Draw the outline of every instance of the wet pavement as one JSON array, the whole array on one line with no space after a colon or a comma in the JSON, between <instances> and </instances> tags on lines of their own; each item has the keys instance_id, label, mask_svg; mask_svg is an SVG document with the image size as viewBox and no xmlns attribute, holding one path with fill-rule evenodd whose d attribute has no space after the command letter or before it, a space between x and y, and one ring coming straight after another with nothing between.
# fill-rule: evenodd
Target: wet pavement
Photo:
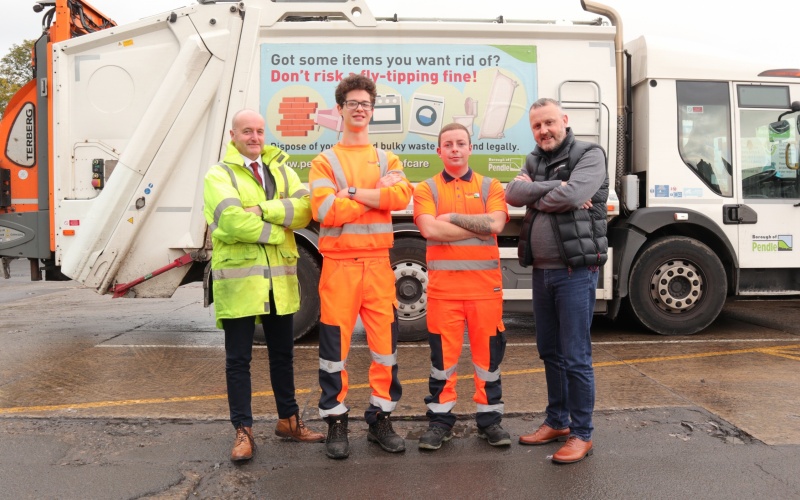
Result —
<instances>
[{"instance_id":1,"label":"wet pavement","mask_svg":"<svg viewBox=\"0 0 800 500\"><path fill-rule=\"evenodd\" d=\"M637 497L662 498L693 495L708 498L753 497L800 498L797 474L800 462L800 301L729 301L722 316L707 330L691 337L661 337L626 324L597 321L592 334L597 385L595 455L578 465L559 467L548 462L557 445L493 449L475 436L469 352L465 347L460 364L457 438L435 453L418 452L415 441L425 428L424 406L430 362L426 343L400 344L398 352L404 395L393 416L410 449L402 456L392 456L366 443L362 412L369 398L367 375L370 358L362 333L356 333L348 365L352 385L346 402L351 406L353 452L349 460L335 463L324 456L323 446L286 443L271 434L277 417L268 379L266 348L256 346L253 365L255 432L261 450L252 463L236 467L227 460L232 433L227 417L223 342L210 310L203 308L199 283L180 288L172 299L111 299L67 282L27 282L27 265L17 265L11 280L0 280L0 442L0 482L9 498L133 498L158 493L166 498L209 497L399 497L433 495L449 498L506 497ZM536 429L546 402L543 367L537 356L532 321L528 315L506 315L508 346L502 368L506 415L504 424L514 437ZM296 381L298 401L309 425L323 430L316 410L318 354L315 337L300 340L296 350Z\"/></svg>"}]
</instances>

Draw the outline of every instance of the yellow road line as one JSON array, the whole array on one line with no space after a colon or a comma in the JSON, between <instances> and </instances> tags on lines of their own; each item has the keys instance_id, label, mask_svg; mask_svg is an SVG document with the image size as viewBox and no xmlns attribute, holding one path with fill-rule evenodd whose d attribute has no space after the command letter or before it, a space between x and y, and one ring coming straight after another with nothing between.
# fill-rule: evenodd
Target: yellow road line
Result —
<instances>
[{"instance_id":1,"label":"yellow road line","mask_svg":"<svg viewBox=\"0 0 800 500\"><path fill-rule=\"evenodd\" d=\"M0 415L7 415L19 413L86 409L138 405L194 402L227 399L227 394L215 395L122 400L118 401L103 401L84 403L37 406L0 408ZM796 345L766 347L676 355L602 362L593 363L593 367L598 368L622 366L713 357L757 353L780 357L800 361L800 355L796 355L793 350L800 349L800 344ZM543 373L545 368L533 368L521 370L502 371L503 377ZM401 381L402 385L428 384L428 378L422 379L412 379ZM274 395L272 391L253 392L253 397L265 397ZM368 389L370 384L355 384L350 386L348 390ZM295 389L297 394L310 394L312 389ZM470 379L474 376L470 374L456 376L461 380Z\"/></svg>"}]
</instances>

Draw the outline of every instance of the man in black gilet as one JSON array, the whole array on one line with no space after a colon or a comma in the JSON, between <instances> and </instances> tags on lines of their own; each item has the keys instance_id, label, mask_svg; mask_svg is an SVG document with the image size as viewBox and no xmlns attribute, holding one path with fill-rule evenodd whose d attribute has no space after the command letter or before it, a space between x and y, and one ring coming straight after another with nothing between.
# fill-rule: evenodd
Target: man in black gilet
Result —
<instances>
[{"instance_id":1,"label":"man in black gilet","mask_svg":"<svg viewBox=\"0 0 800 500\"><path fill-rule=\"evenodd\" d=\"M520 444L538 445L556 441L568 441L552 457L556 463L575 463L592 454L592 415L595 397L594 376L592 365L590 329L593 314L599 269L607 260L606 211L608 180L604 151L598 145L575 140L560 104L553 99L541 98L531 106L529 114L531 128L537 145L529 155L521 172L507 187L506 198L509 205L527 208L519 243L520 263L524 266L532 265L533 304L539 355L544 362L548 396L545 421L534 433L520 437Z\"/></svg>"}]
</instances>

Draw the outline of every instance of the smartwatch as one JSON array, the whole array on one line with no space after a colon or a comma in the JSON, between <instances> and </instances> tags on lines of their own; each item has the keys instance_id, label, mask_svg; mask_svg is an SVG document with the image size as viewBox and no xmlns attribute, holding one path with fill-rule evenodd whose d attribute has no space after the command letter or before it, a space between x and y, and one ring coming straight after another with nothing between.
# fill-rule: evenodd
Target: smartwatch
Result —
<instances>
[{"instance_id":1,"label":"smartwatch","mask_svg":"<svg viewBox=\"0 0 800 500\"><path fill-rule=\"evenodd\" d=\"M347 191L350 199L354 199L354 197L356 193L356 187L349 187Z\"/></svg>"}]
</instances>

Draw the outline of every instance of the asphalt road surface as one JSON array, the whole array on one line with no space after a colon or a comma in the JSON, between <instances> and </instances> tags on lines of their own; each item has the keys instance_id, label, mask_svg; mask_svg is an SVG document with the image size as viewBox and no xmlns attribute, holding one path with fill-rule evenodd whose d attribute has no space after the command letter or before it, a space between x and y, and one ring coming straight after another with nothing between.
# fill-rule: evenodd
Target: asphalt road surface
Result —
<instances>
[{"instance_id":1,"label":"asphalt road surface","mask_svg":"<svg viewBox=\"0 0 800 500\"><path fill-rule=\"evenodd\" d=\"M635 325L597 321L592 332L597 384L595 454L578 464L559 466L548 460L558 445L519 446L515 439L540 425L546 400L542 362L537 358L532 319L526 315L506 316L508 347L502 367L506 414L503 423L515 442L509 447L494 449L476 435L468 345L462 352L456 437L434 453L417 450L417 440L427 426L424 415L429 361L426 343L403 344L397 349L404 394L393 417L397 431L406 438L407 452L393 456L368 443L362 413L370 395L366 375L370 358L362 332L356 332L350 357L351 457L343 462L326 459L323 444L298 444L281 440L272 432L277 418L269 384L265 348L257 345L253 361L257 454L248 464L234 465L228 459L234 431L227 420L222 334L214 328L213 314L203 307L199 285L182 286L171 299L111 299L69 282L28 282L27 262L13 262L11 279L0 281L0 498L432 498L800 498L800 303L794 300L729 302L722 316L704 332L690 337L663 337L646 333ZM296 350L297 399L311 428L325 430L315 408L318 396L316 338L301 339Z\"/></svg>"}]
</instances>

